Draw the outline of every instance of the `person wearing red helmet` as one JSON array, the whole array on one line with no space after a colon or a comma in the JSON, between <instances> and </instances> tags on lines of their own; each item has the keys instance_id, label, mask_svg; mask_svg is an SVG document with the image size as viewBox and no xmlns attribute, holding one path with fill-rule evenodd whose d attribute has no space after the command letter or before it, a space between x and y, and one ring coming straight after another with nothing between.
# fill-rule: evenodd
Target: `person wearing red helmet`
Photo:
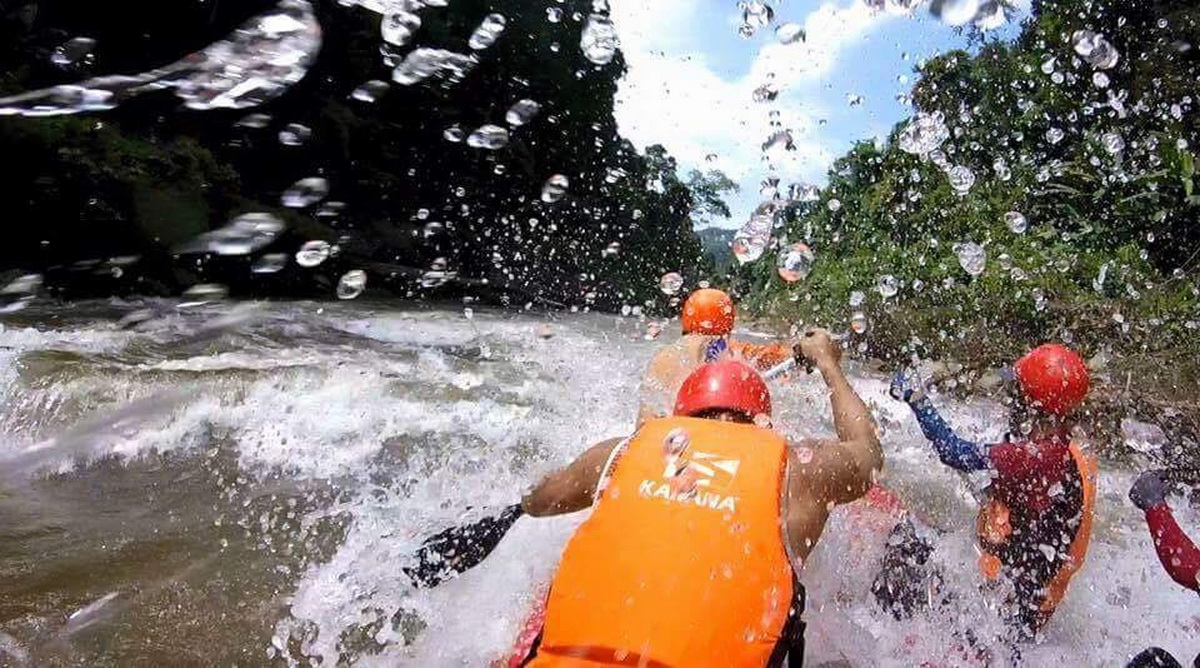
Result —
<instances>
[{"instance_id":1,"label":"person wearing red helmet","mask_svg":"<svg viewBox=\"0 0 1200 668\"><path fill-rule=\"evenodd\" d=\"M684 379L702 364L724 359L740 359L760 370L765 370L794 356L793 346L784 344L756 345L730 339L736 319L736 309L732 299L725 291L709 288L702 288L692 293L685 302L681 311L681 338L659 351L648 364L641 387L638 420L639 425L650 419L670 413L668 401L674 397Z\"/></svg>"},{"instance_id":2,"label":"person wearing red helmet","mask_svg":"<svg viewBox=\"0 0 1200 668\"><path fill-rule=\"evenodd\" d=\"M552 583L540 633L522 664L537 667L575 665L708 665L718 656L725 665L783 665L799 666L803 655L802 590L796 576L821 534L832 507L864 496L882 465L882 454L870 413L841 372L839 347L824 330L811 330L798 345L804 357L820 370L829 388L838 440L790 443L768 427L772 409L769 387L752 367L733 359L699 366L679 387L672 416L649 420L627 439L596 444L569 466L548 476L522 500L523 513L538 517L596 508L570 539Z\"/></svg>"},{"instance_id":3,"label":"person wearing red helmet","mask_svg":"<svg viewBox=\"0 0 1200 668\"><path fill-rule=\"evenodd\" d=\"M1038 347L1016 362L1008 375L1013 392L1012 431L1004 442L983 447L954 433L924 394L914 374L902 370L892 382L892 395L910 405L926 438L930 440L942 462L960 472L990 472L990 483L984 491L986 499L978 518L979 567L986 580L1007 579L1011 584L1013 593L1005 604L1005 615L1019 635L1030 638L1044 627L1067 591L1071 579L1083 563L1090 540L1095 487L1094 462L1070 439L1074 413L1089 393L1090 379L1085 363L1077 354L1062 345L1048 344Z\"/></svg>"}]
</instances>

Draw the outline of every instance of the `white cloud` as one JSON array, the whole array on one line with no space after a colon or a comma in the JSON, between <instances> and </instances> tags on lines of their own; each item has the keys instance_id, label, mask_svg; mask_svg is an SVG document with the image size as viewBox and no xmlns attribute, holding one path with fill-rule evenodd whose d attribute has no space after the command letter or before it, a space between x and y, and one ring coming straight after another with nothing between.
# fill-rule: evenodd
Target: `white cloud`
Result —
<instances>
[{"instance_id":1,"label":"white cloud","mask_svg":"<svg viewBox=\"0 0 1200 668\"><path fill-rule=\"evenodd\" d=\"M892 16L870 8L860 0L846 7L825 3L807 16L803 22L806 38L788 46L774 41L761 49L750 70L750 78L763 82L773 72L776 82L782 87L791 86L808 81L814 81L828 75L844 49L862 38Z\"/></svg>"},{"instance_id":2,"label":"white cloud","mask_svg":"<svg viewBox=\"0 0 1200 668\"><path fill-rule=\"evenodd\" d=\"M888 17L864 6L860 0L845 8L827 2L803 19L808 41L787 46L771 41L761 47L744 75L727 79L719 75L702 54L683 52L681 35L702 20L725 22L702 13L696 0L611 0L612 12L629 70L618 91L616 115L623 134L640 147L661 142L684 168L720 168L744 188L735 206L735 222L739 222L756 203L759 181L770 174L771 166L783 185L798 180L819 180L834 157L833 141L821 135L817 121L823 110L812 100L817 96L801 94L828 75L845 49L868 34ZM770 166L762 158L761 146L777 127L770 126L773 119L792 132L796 150L777 155ZM770 72L782 92L775 104L754 103L753 90L767 81ZM775 120L768 115L773 109L779 113ZM715 160L705 160L711 153L717 156Z\"/></svg>"}]
</instances>

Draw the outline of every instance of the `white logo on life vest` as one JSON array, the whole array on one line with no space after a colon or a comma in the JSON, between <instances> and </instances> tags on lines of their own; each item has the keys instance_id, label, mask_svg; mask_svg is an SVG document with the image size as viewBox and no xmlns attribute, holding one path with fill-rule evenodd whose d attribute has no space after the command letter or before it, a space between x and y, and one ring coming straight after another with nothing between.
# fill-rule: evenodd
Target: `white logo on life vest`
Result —
<instances>
[{"instance_id":1,"label":"white logo on life vest","mask_svg":"<svg viewBox=\"0 0 1200 668\"><path fill-rule=\"evenodd\" d=\"M677 491L670 483L644 480L639 484L639 494L646 498L659 498L669 502L689 504L721 511L736 512L736 503L739 497L722 495L693 488L686 490Z\"/></svg>"}]
</instances>

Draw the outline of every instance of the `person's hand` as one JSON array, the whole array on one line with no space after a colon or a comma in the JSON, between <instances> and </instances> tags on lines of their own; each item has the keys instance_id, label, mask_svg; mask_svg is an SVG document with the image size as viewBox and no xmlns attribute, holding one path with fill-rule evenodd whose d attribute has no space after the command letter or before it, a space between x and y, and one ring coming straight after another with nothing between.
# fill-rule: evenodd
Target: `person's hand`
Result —
<instances>
[{"instance_id":1,"label":"person's hand","mask_svg":"<svg viewBox=\"0 0 1200 668\"><path fill-rule=\"evenodd\" d=\"M1130 499L1139 509L1146 511L1165 502L1167 489L1159 471L1147 471L1140 475L1129 492Z\"/></svg>"},{"instance_id":2,"label":"person's hand","mask_svg":"<svg viewBox=\"0 0 1200 668\"><path fill-rule=\"evenodd\" d=\"M820 367L826 365L838 366L842 353L841 348L833 339L829 332L819 327L807 330L793 350L811 364Z\"/></svg>"},{"instance_id":3,"label":"person's hand","mask_svg":"<svg viewBox=\"0 0 1200 668\"><path fill-rule=\"evenodd\" d=\"M892 380L890 388L890 395L895 399L911 404L917 403L924 398L924 389L919 376L915 369L905 368L897 372Z\"/></svg>"}]
</instances>

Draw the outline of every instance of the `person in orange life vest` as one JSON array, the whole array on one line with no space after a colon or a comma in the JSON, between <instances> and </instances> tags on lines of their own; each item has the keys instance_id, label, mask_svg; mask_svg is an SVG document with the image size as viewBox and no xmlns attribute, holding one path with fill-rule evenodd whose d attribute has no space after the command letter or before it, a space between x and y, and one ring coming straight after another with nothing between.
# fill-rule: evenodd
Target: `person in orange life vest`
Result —
<instances>
[{"instance_id":1,"label":"person in orange life vest","mask_svg":"<svg viewBox=\"0 0 1200 668\"><path fill-rule=\"evenodd\" d=\"M1167 485L1160 471L1147 471L1140 475L1131 488L1129 495L1133 503L1143 512L1154 543L1158 558L1169 576L1180 585L1200 594L1200 549L1183 531L1176 522L1166 501ZM1153 647L1137 655L1126 668L1178 668L1181 664L1164 649ZM1200 655L1197 656L1193 665L1200 666Z\"/></svg>"},{"instance_id":2,"label":"person in orange life vest","mask_svg":"<svg viewBox=\"0 0 1200 668\"><path fill-rule=\"evenodd\" d=\"M681 312L682 337L657 353L647 366L641 386L638 419L639 425L650 419L668 414L670 409L669 405L683 381L701 364L726 359L741 359L761 370L765 370L791 358L796 354L790 344L756 345L729 339L737 316L732 298L721 290L706 288L693 292L685 302Z\"/></svg>"},{"instance_id":3,"label":"person in orange life vest","mask_svg":"<svg viewBox=\"0 0 1200 668\"><path fill-rule=\"evenodd\" d=\"M1090 381L1086 365L1076 353L1060 345L1048 344L1037 348L1017 362L1009 374L1013 431L1004 442L984 447L956 435L925 396L913 374L903 370L893 380L892 395L909 403L923 432L932 443L942 462L962 472L990 472L986 504L981 508L978 524L981 571L989 581L1004 576L1014 585L1014 594L1005 607L1006 616L1022 636L1032 637L1044 626L1065 594L1071 578L1083 562L1089 542L1094 498L1094 463L1071 440L1072 415L1087 396Z\"/></svg>"},{"instance_id":4,"label":"person in orange life vest","mask_svg":"<svg viewBox=\"0 0 1200 668\"><path fill-rule=\"evenodd\" d=\"M803 658L802 590L795 576L820 537L832 507L864 496L883 462L872 416L841 373L839 347L824 330L811 330L801 339L800 350L821 372L829 388L838 440L791 443L764 425L772 410L769 389L754 369L737 360L724 360L700 366L680 387L673 416L649 420L629 439L595 445L569 466L548 476L522 500L527 515L550 516L596 507L571 538L552 583L541 635L526 663L534 667L600 665L679 666L754 666L799 665Z\"/></svg>"}]
</instances>

